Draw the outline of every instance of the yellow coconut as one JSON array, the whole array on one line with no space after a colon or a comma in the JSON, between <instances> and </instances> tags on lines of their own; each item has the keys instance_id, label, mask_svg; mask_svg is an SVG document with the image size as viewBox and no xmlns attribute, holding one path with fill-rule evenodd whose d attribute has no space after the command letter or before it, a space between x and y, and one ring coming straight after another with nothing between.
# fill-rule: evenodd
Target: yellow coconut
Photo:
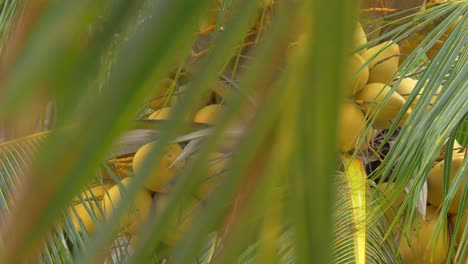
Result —
<instances>
[{"instance_id":1,"label":"yellow coconut","mask_svg":"<svg viewBox=\"0 0 468 264\"><path fill-rule=\"evenodd\" d=\"M403 260L403 263L420 264L434 264L445 263L448 254L449 238L447 227L442 228L438 236L434 251L432 251L434 243L431 238L435 232L436 225L439 215L434 207L428 206L426 210L426 215L425 220L418 214L417 218L418 218L417 222L411 229L411 233L408 234L409 244L405 236L402 236L399 247L401 256Z\"/></svg>"},{"instance_id":2,"label":"yellow coconut","mask_svg":"<svg viewBox=\"0 0 468 264\"><path fill-rule=\"evenodd\" d=\"M108 190L116 184L112 181L107 181L109 182L101 183L103 184L100 183L90 186L90 189L86 188L84 192L81 193L81 198L85 200L102 200L104 195L105 195ZM80 198L76 195L73 199L73 202L77 203L81 202Z\"/></svg>"},{"instance_id":3,"label":"yellow coconut","mask_svg":"<svg viewBox=\"0 0 468 264\"><path fill-rule=\"evenodd\" d=\"M460 246L461 239L463 234L465 230L465 228L468 222L468 210L465 210L462 216L458 231L457 238L456 238L458 246L459 244ZM457 215L452 215L450 218L450 222L453 229L455 228L456 221L457 219Z\"/></svg>"},{"instance_id":4,"label":"yellow coconut","mask_svg":"<svg viewBox=\"0 0 468 264\"><path fill-rule=\"evenodd\" d=\"M354 50L358 48L367 44L367 38L364 30L361 24L361 23L358 22L356 28L354 32L352 45L352 49ZM359 54L363 54L367 49L363 49L358 52Z\"/></svg>"},{"instance_id":5,"label":"yellow coconut","mask_svg":"<svg viewBox=\"0 0 468 264\"><path fill-rule=\"evenodd\" d=\"M214 152L209 155L208 162L208 177L206 177L200 185L197 190L197 198L201 199L205 198L211 191L220 181L225 170L228 164L229 160L226 156L226 154L222 153Z\"/></svg>"},{"instance_id":6,"label":"yellow coconut","mask_svg":"<svg viewBox=\"0 0 468 264\"><path fill-rule=\"evenodd\" d=\"M338 138L339 150L343 152L348 152L354 149L359 141L364 135L366 127L365 117L362 111L355 105L351 103L345 103L341 105L339 119L338 134Z\"/></svg>"},{"instance_id":7,"label":"yellow coconut","mask_svg":"<svg viewBox=\"0 0 468 264\"><path fill-rule=\"evenodd\" d=\"M166 98L168 98L166 105L170 107L166 107L159 109L155 109L156 111L148 118L156 120L167 120L171 111L173 107L184 99L184 97L187 97L188 93L189 85L182 85L177 87L170 93L170 99L169 97L169 89ZM209 90L203 92L203 94L198 97L196 104L188 111L187 111L186 115L182 120L188 121L192 121L195 114L197 112L207 104L211 101L212 92Z\"/></svg>"},{"instance_id":8,"label":"yellow coconut","mask_svg":"<svg viewBox=\"0 0 468 264\"><path fill-rule=\"evenodd\" d=\"M194 217L199 209L199 207L203 206L203 203L198 201L198 199L192 198L180 207L172 218L172 220L168 227L168 231L165 236L162 240L163 243L169 246L173 246L179 241L180 241L192 223ZM159 195L156 200L156 213L164 211L168 201L168 197L165 195Z\"/></svg>"},{"instance_id":9,"label":"yellow coconut","mask_svg":"<svg viewBox=\"0 0 468 264\"><path fill-rule=\"evenodd\" d=\"M216 122L216 120L223 110L225 106L218 104L214 104L206 106L197 112L194 118L194 122L199 123L214 125Z\"/></svg>"},{"instance_id":10,"label":"yellow coconut","mask_svg":"<svg viewBox=\"0 0 468 264\"><path fill-rule=\"evenodd\" d=\"M161 192L168 191L170 181L181 168L183 167L184 163L183 161L177 163L173 165L173 163L182 152L182 148L177 144L170 144L167 148L165 153L158 163L154 163L151 169L150 175L145 179L144 186L149 190L153 192ZM133 168L135 173L139 173L142 169L143 163L151 150L156 146L156 142L152 142L143 146L137 151L133 160Z\"/></svg>"},{"instance_id":11,"label":"yellow coconut","mask_svg":"<svg viewBox=\"0 0 468 264\"><path fill-rule=\"evenodd\" d=\"M404 78L397 87L395 91L399 94L406 100L408 99L411 93L415 87L417 85L418 81L411 78ZM412 103L411 106L413 109L419 100L422 89L421 91L416 97Z\"/></svg>"},{"instance_id":12,"label":"yellow coconut","mask_svg":"<svg viewBox=\"0 0 468 264\"><path fill-rule=\"evenodd\" d=\"M398 69L399 61L399 57L400 51L399 46L391 41L388 41L370 48L361 55L365 61L371 60L369 64L369 83L386 83L391 80L394 76ZM372 57L377 56L374 58Z\"/></svg>"},{"instance_id":13,"label":"yellow coconut","mask_svg":"<svg viewBox=\"0 0 468 264\"><path fill-rule=\"evenodd\" d=\"M417 85L418 81L410 78L404 78L398 86L396 90L406 101L409 97L409 96L415 87ZM438 96L441 92L443 88L443 85L440 85L430 101L428 106L427 106L426 110L429 110L435 102ZM414 108L419 101L421 96L424 91L424 87L427 85L424 85L415 99L412 103L411 107Z\"/></svg>"},{"instance_id":14,"label":"yellow coconut","mask_svg":"<svg viewBox=\"0 0 468 264\"><path fill-rule=\"evenodd\" d=\"M360 55L356 53L357 54L353 54L348 62L348 66L346 70L346 74L347 82L345 93L346 96L352 96L363 88L367 82L369 77L369 69L366 65L362 70L360 70L365 63L364 59Z\"/></svg>"},{"instance_id":15,"label":"yellow coconut","mask_svg":"<svg viewBox=\"0 0 468 264\"><path fill-rule=\"evenodd\" d=\"M107 195L104 196L103 205L104 212L107 219L111 217L115 210L119 206L126 206L126 212L120 217L120 226L123 232L133 234L137 232L141 221L146 221L149 217L151 211L152 197L150 192L144 189L140 190L133 201L129 201L123 194L124 193L123 188L127 188L131 184L132 178L129 177L122 180L121 182L123 186L116 185L109 190Z\"/></svg>"},{"instance_id":16,"label":"yellow coconut","mask_svg":"<svg viewBox=\"0 0 468 264\"><path fill-rule=\"evenodd\" d=\"M165 120L169 119L170 114L172 109L172 107L165 107L156 111L149 116L148 119L153 120Z\"/></svg>"},{"instance_id":17,"label":"yellow coconut","mask_svg":"<svg viewBox=\"0 0 468 264\"><path fill-rule=\"evenodd\" d=\"M418 46L424 39L425 35L418 31L412 34L406 38L404 39L399 43L401 55L399 61L400 66L408 57Z\"/></svg>"},{"instance_id":18,"label":"yellow coconut","mask_svg":"<svg viewBox=\"0 0 468 264\"><path fill-rule=\"evenodd\" d=\"M399 93L403 98L407 99L417 84L418 81L411 78L403 78L398 86L397 85L396 92Z\"/></svg>"},{"instance_id":19,"label":"yellow coconut","mask_svg":"<svg viewBox=\"0 0 468 264\"><path fill-rule=\"evenodd\" d=\"M85 204L79 204L72 206L75 209L69 208L69 213L73 222L74 226L78 232L83 233L82 224L87 233L92 233L96 230L96 226L95 220L98 222L102 221L102 212L100 208L100 202L96 201L91 201L89 202L85 202ZM95 221L92 216L94 214Z\"/></svg>"},{"instance_id":20,"label":"yellow coconut","mask_svg":"<svg viewBox=\"0 0 468 264\"><path fill-rule=\"evenodd\" d=\"M455 155L463 152L464 151L463 146L460 145L457 140L454 141L453 152L454 150L453 154Z\"/></svg>"},{"instance_id":21,"label":"yellow coconut","mask_svg":"<svg viewBox=\"0 0 468 264\"><path fill-rule=\"evenodd\" d=\"M439 162L430 170L427 181L428 181L428 195L427 199L432 205L436 207L440 207L442 203L443 199L443 183L444 165L444 161ZM451 166L451 173L449 183L449 188L456 174L461 167L464 159L464 154L462 153L453 156ZM449 209L449 213L455 214L459 211L459 204L462 194L463 189L464 188L460 187L457 191L453 199ZM461 186L464 186L465 182L468 177L468 172L463 170L462 181Z\"/></svg>"},{"instance_id":22,"label":"yellow coconut","mask_svg":"<svg viewBox=\"0 0 468 264\"><path fill-rule=\"evenodd\" d=\"M382 129L388 129L392 124L405 103L405 99L399 94L391 91L391 88L381 83L372 83L365 86L359 93L355 95L355 99L364 109L366 113L368 113L370 118L373 118L378 108L382 103L387 94L391 93L391 96L377 117L373 125L374 127ZM400 125L405 121L410 112L409 110L403 117L400 123Z\"/></svg>"},{"instance_id":23,"label":"yellow coconut","mask_svg":"<svg viewBox=\"0 0 468 264\"><path fill-rule=\"evenodd\" d=\"M390 206L385 212L386 219L387 219L389 223L392 223L398 212L405 198L406 194L403 190L403 193L390 205L390 204L392 197L389 196L395 187L395 183L391 182L393 183L383 183L377 186L379 192L383 194L382 203L384 207Z\"/></svg>"}]
</instances>

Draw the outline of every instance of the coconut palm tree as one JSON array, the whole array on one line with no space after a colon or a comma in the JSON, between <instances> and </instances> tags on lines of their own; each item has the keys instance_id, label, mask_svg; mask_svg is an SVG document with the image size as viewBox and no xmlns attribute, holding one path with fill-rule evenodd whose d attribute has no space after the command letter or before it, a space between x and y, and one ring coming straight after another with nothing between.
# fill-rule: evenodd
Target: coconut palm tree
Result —
<instances>
[{"instance_id":1,"label":"coconut palm tree","mask_svg":"<svg viewBox=\"0 0 468 264\"><path fill-rule=\"evenodd\" d=\"M9 1L2 1L0 21L0 50L2 58L0 73L0 209L0 263L88 263L92 262L247 263L405 263L420 251L420 261L434 261L441 241L444 261L465 261L468 244L465 212L468 189L465 183L468 160L463 152L467 142L468 85L467 70L468 2L456 1L422 7L422 3L398 11L401 6L366 6L362 11L369 42L356 44L354 35L360 6L354 1L207 1L156 0L134 1ZM385 80L389 90L376 107L347 93L349 54L359 52L367 61L352 73L357 76L366 69L374 72L388 61L399 57L400 67ZM339 116L343 102L351 103L365 114L365 124L359 127L361 136L347 154L337 152L337 138L343 133ZM379 119L397 91L405 99L391 125L382 129ZM379 60L385 49L371 48L388 40L400 44L401 52ZM409 93L401 93L405 76L418 80ZM433 227L422 230L423 236L411 231L416 225ZM439 233L455 238L446 243ZM383 12L377 16L367 16L372 12ZM439 190L441 199L433 200ZM457 139L461 146L453 150Z\"/></svg>"}]
</instances>

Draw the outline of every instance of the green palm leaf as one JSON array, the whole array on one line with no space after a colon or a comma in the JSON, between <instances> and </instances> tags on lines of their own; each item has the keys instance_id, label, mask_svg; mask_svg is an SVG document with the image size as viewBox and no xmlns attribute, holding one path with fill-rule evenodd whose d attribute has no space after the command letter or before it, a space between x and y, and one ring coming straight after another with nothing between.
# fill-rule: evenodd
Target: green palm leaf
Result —
<instances>
[{"instance_id":1,"label":"green palm leaf","mask_svg":"<svg viewBox=\"0 0 468 264\"><path fill-rule=\"evenodd\" d=\"M33 20L18 53L8 58L1 80L0 119L13 116L44 93L54 106L54 117L45 117L53 130L0 144L1 262L13 263L22 255L27 260L50 263L74 262L85 263L100 261L145 263L165 259L170 262L265 263L399 263L398 242L382 215L387 206L380 194L373 191L374 181L396 181L389 200L395 200L409 183L413 183L397 218L404 214L407 230L413 220L427 175L446 142L445 162L451 161L451 146L458 130L463 132L468 110L467 78L468 4L462 1L449 2L424 11L393 14L382 19L391 21L386 32L359 50L390 38L398 43L417 33L425 36L403 63L391 83L394 91L403 76L414 75L419 81L381 145L376 148L377 154L390 139L394 144L379 168L365 179L365 173L335 173L339 163L335 149L336 122L344 81L345 61L357 6L347 1L286 1L269 8L269 1L221 1L216 24L209 35L195 34L198 19L208 14L211 1L106 1L45 1L37 16L25 12L25 17ZM119 231L121 217L130 212L120 205L106 221L99 220L103 210L96 193L86 193L92 186L109 181L122 187L112 162L133 155L142 145L155 140L156 144L139 172L133 173L128 161L131 184L122 189L122 199L132 202L157 163L163 158L166 146L175 142L186 146L178 162L186 167L176 177L170 194L156 194L154 200L167 196L167 205L156 210L150 221L141 225L140 233L129 236ZM169 247L162 242L174 233L173 224L179 217L180 209L189 204L207 171L209 154L214 151L227 152L231 160L215 190L196 204L190 225L176 244ZM172 73L178 78L184 72L191 75L186 94L172 106L172 118L167 121L145 120L150 111L145 105L157 82ZM224 111L215 127L186 122L186 116L213 87L223 92ZM444 195L437 231L447 224L446 215L457 189L464 189L457 223L466 205L468 186L462 184L468 163L466 158L449 186L450 169L446 169ZM14 15L18 15L18 1L4 1L0 16L0 51L6 52ZM461 15L459 22L421 74L415 74L426 59L425 54ZM464 260L468 243L456 246L452 243L451 253ZM426 109L441 83L445 86L430 110ZM412 113L401 130L396 126L411 106ZM87 215L96 227L96 232L85 231ZM79 217L73 199L86 210L86 217ZM134 236L142 241L132 250L127 244ZM252 19L262 21L252 33ZM455 236L464 227L459 223L454 228ZM168 92L174 93L175 81ZM298 32L305 32L298 40Z\"/></svg>"}]
</instances>

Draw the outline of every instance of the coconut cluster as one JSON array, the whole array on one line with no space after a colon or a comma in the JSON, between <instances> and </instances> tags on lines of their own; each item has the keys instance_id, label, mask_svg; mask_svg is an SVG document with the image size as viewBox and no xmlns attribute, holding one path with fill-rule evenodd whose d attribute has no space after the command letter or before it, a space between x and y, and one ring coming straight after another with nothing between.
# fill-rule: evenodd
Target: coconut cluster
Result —
<instances>
[{"instance_id":1,"label":"coconut cluster","mask_svg":"<svg viewBox=\"0 0 468 264\"><path fill-rule=\"evenodd\" d=\"M339 115L338 150L344 153L366 151L369 143L380 129L389 129L396 121L398 115L419 82L411 78L403 78L395 88L394 80L398 79L398 68L401 56L400 46L392 41L387 41L369 48L365 48L351 55L348 59L346 70L345 94L347 98L341 105ZM69 208L73 224L78 232L94 233L96 229L96 224L111 217L116 208L123 205L126 209L119 222L119 228L129 239L131 245L139 244L140 226L152 218L167 206L167 199L177 181L178 176L192 159L177 160L183 151L184 145L175 143L167 146L162 157L157 161L151 162L149 173L144 182L143 187L132 200L126 199L126 190L133 180L132 175L142 173L144 163L151 159L149 154L158 146L158 142L152 142L141 147L131 159L131 165L125 173L119 175L120 181L117 185L110 177L104 177L105 181L95 185L81 193L81 198L74 198L74 205ZM431 170L428 177L428 204L426 219L419 216L409 240L401 239L400 252L405 263L443 263L448 253L448 232L444 228L441 233L433 255L427 234L433 234L438 215L437 209L443 201L442 182L445 163L440 160ZM209 155L207 172L199 184L191 199L182 206L170 226L171 230L163 240L164 244L172 246L183 237L195 214L204 205L200 201L215 189L229 165L230 159L226 153L214 152ZM192 77L188 71L182 69L155 83L153 90L145 103L148 109L147 120L167 120L172 118L173 107L185 99L190 88L190 81ZM231 90L221 85L216 85L206 93L202 95L198 103L184 116L184 121L214 126L224 109L223 101L229 99ZM200 22L200 32L205 32L214 25L218 16L220 2L214 0L213 6L205 20ZM357 23L351 48L355 49L367 45L367 38L362 25ZM393 221L405 198L403 194L386 207L385 217L389 222ZM461 166L464 157L457 144L451 164L451 183L455 174ZM456 219L462 188L456 194L449 211L451 220ZM378 186L377 191L383 193L383 197L390 201L386 194L394 187L394 183L385 183ZM423 88L397 125L401 127L420 98ZM430 108L443 88L441 85L428 106ZM466 224L468 212L462 218L460 234ZM275 1L260 1L271 9ZM114 175L121 171L112 169ZM375 120L369 129L370 120Z\"/></svg>"},{"instance_id":2,"label":"coconut cluster","mask_svg":"<svg viewBox=\"0 0 468 264\"><path fill-rule=\"evenodd\" d=\"M403 234L398 226L394 231L395 235L400 237L399 250L404 263L445 263L449 252L450 240L449 225L452 231L455 226L458 213L460 209L460 204L463 188L461 186L456 192L448 211L448 218L450 224L442 226L440 232L435 236L437 240L436 245L432 244L431 236L436 232L436 224L440 215L440 211L443 201L443 178L444 170L447 165L444 160L438 160L434 165L430 171L427 179L428 187L426 213L425 219L418 214L416 222L412 223L411 232L407 234ZM396 200L389 195L395 187L395 183L383 183L377 186L376 192L381 194L382 199L385 210L385 218L390 224L394 221L398 211L400 210L406 195L403 193ZM462 147L455 141L452 155L454 156L449 164L451 172L449 182L449 189L456 174L460 168L465 157ZM461 239L467 220L468 212L465 207L459 224L460 226L457 235L454 239L457 245L460 245ZM468 174L465 171L461 185L464 186ZM434 252L431 250L434 245ZM399 219L401 224L403 219ZM393 201L392 205L389 201Z\"/></svg>"},{"instance_id":3,"label":"coconut cluster","mask_svg":"<svg viewBox=\"0 0 468 264\"><path fill-rule=\"evenodd\" d=\"M152 197L152 203L145 206L146 209L153 208L153 215L163 211L167 203L167 199L177 181L177 177L194 158L194 154L183 160L178 159L182 153L184 145L174 143L167 146L163 157L151 166L149 175L144 182L144 192L148 192ZM226 153L214 152L208 156L206 177L202 177L201 181L189 201L182 206L171 225L171 230L162 241L165 245L172 246L183 236L196 212L204 204L199 201L204 199L219 183L229 163L229 157ZM221 85L216 85L201 97L198 104L184 117L184 121L208 125L215 125L225 106L221 102L228 98L228 93ZM146 116L150 120L171 120L172 108L186 95L191 76L183 69L180 74L171 73L171 86L168 80L165 86L156 89L166 88L166 102L162 104L147 104L152 111ZM143 168L143 164L151 158L149 154L153 149L158 147L158 142L154 141L141 147L134 155L132 166L134 174L140 174ZM129 236L130 243L134 245L138 243L139 237L138 228L126 228L124 232ZM148 220L149 214L144 214L142 218L143 222ZM170 93L171 89L178 93ZM141 212L146 211L142 207ZM184 77L179 80L180 76Z\"/></svg>"},{"instance_id":4,"label":"coconut cluster","mask_svg":"<svg viewBox=\"0 0 468 264\"><path fill-rule=\"evenodd\" d=\"M399 45L391 41L387 41L353 54L349 59L346 75L345 95L349 98L341 105L339 118L338 147L341 152L365 151L369 142L376 134L376 130L388 129L396 122L396 118L403 108L410 96L415 98L397 126L402 126L420 99L421 95L424 91L425 85L416 93L415 89L419 83L416 79L398 77L398 69L400 62L400 49ZM437 242L432 253L431 235L435 233L435 228L443 198L443 174L446 164L443 160L439 159L428 174L428 202L425 219L419 216L411 229L411 233L402 235L398 227L394 234L400 237L399 251L404 263L445 263L449 249L449 237L448 226L444 226L438 235ZM388 195L394 187L395 183L384 183L377 186L375 191L383 197L384 217L388 223L392 223L401 207L405 198L404 193L397 197L389 197ZM464 159L464 153L461 153L461 146L455 143L453 158L451 164L450 186ZM449 219L453 222L459 209L462 189L461 187L457 192L449 209ZM353 47L356 48L367 43L362 27L358 25L355 33ZM430 100L426 110L430 109L443 89L442 84ZM459 235L464 229L468 213L465 213L461 218ZM368 129L370 119L374 120L372 127ZM461 185L462 187L468 175L467 173ZM457 239L460 244L460 235ZM384 103L386 97L390 98Z\"/></svg>"},{"instance_id":5,"label":"coconut cluster","mask_svg":"<svg viewBox=\"0 0 468 264\"><path fill-rule=\"evenodd\" d=\"M118 206L124 206L126 211L121 217L119 223L119 231L127 236L133 246L140 237L140 226L151 219L159 212L163 211L169 194L177 179L177 175L183 170L186 164L184 160L175 162L183 150L179 144L171 144L167 147L163 157L153 164L150 169L150 175L146 178L142 188L132 200L126 199L126 191L133 180L133 175L141 172L143 163L149 159L149 152L157 146L157 141L143 146L135 153L132 166L134 173L122 178L117 185L113 180L107 179L103 182L92 186L73 199L74 205L68 208L72 222L78 232L91 234L95 232L97 223L102 222L110 218ZM184 204L171 225L171 230L162 241L165 245L172 246L182 237L190 224L194 214L203 205L202 201L218 185L229 162L229 158L226 154L214 152L208 156L208 165L206 177L204 177L190 200Z\"/></svg>"},{"instance_id":6,"label":"coconut cluster","mask_svg":"<svg viewBox=\"0 0 468 264\"><path fill-rule=\"evenodd\" d=\"M398 76L398 70L400 59L400 46L392 41L387 41L372 47L368 48L354 54L349 58L346 73L346 80L345 93L347 100L342 103L339 118L338 147L341 152L352 152L359 146L358 152L366 151L369 142L376 133L374 129L389 129L396 121L397 117L409 98L415 91L418 81L409 77L404 78ZM405 122L418 102L426 84L424 84L396 126L401 127ZM367 44L366 36L363 32L362 26L358 24L355 33L353 46L358 47ZM443 89L441 84L430 101L426 110L430 109ZM372 124L372 129L367 129L370 120L375 120Z\"/></svg>"},{"instance_id":7,"label":"coconut cluster","mask_svg":"<svg viewBox=\"0 0 468 264\"><path fill-rule=\"evenodd\" d=\"M141 173L144 163L148 162L150 152L159 145L156 141L142 146L131 158L129 167L125 167L122 174L122 168L112 168L112 174L116 175L120 180L117 185L107 171L103 171L105 182L92 185L90 189L81 193L81 198L74 199L75 204L69 208L75 228L80 233L95 233L97 223L104 221L110 217L118 206L124 206L127 211L121 216L119 230L127 236L130 245L134 246L138 243L140 235L140 226L163 210L167 203L167 198L173 189L178 177L184 169L194 158L195 154L185 159L177 160L183 151L184 145L175 143L167 146L163 156L150 167L150 171L144 182L143 187L131 201L125 198L126 190L133 180L132 176ZM171 230L162 241L166 245L174 245L184 234L197 210L203 206L202 200L216 188L223 176L230 161L230 157L227 153L215 152L209 154L207 162L206 174L200 181L198 187L193 194L191 200L183 204L171 226ZM146 119L151 120L168 120L172 118L174 106L184 101L190 89L191 74L186 68L175 69L164 78L156 81L151 80L153 86L150 93L145 102L147 110ZM208 125L215 125L219 117L224 110L224 100L228 100L232 91L224 85L218 82L199 98L196 105L182 118L181 122L191 122ZM213 31L217 22L224 23L223 19L217 20L223 2L219 0L214 0L203 20L199 21L198 30L198 35L202 37ZM267 1L259 0L258 15L251 25L253 31L268 24L270 15L276 1ZM197 52L195 46L192 52Z\"/></svg>"},{"instance_id":8,"label":"coconut cluster","mask_svg":"<svg viewBox=\"0 0 468 264\"><path fill-rule=\"evenodd\" d=\"M106 170L101 171L101 177L104 181L93 185L78 196L74 198L74 205L69 208L73 224L78 232L94 233L96 229L96 224L105 220L112 216L116 208L123 205L127 210L120 219L119 230L127 236L131 246L138 242L140 235L140 226L158 213L162 211L167 202L167 198L177 180L177 177L190 161L193 160L193 156L186 159L177 160L183 150L184 145L175 143L167 146L163 156L151 166L149 176L145 179L143 187L131 201L125 198L126 190L133 180L132 175L141 173L144 163L148 161L150 152L159 145L156 141L142 146L133 156L120 158L108 163L113 175L117 176L121 181L117 184ZM170 246L175 244L183 235L196 211L204 204L199 201L204 199L220 182L230 160L228 154L213 151L208 157L206 175L200 182L190 201L184 204L171 226L172 231L163 239L163 243ZM183 70L178 73L170 73L168 77L156 82L154 89L146 102L148 111L147 120L170 120L173 107L186 96L191 78L188 72ZM225 107L221 102L230 95L221 85L216 85L202 96L198 103L182 121L210 125L214 125Z\"/></svg>"},{"instance_id":9,"label":"coconut cluster","mask_svg":"<svg viewBox=\"0 0 468 264\"><path fill-rule=\"evenodd\" d=\"M346 79L345 94L348 99L342 103L339 118L338 149L343 152L350 152L356 149L360 142L364 142L360 146L358 150L363 151L367 149L367 144L375 134L374 130L369 129L370 132L366 132L368 126L369 120L376 119L372 125L373 129L387 129L391 127L395 121L406 100L402 95L394 91L389 84L396 78L398 69L400 52L398 44L388 41L361 51L352 55L348 60L348 64L346 70ZM353 41L353 47L357 48L366 44L367 40L361 24L357 24ZM402 125L411 112L409 108L398 125ZM383 102L388 95L391 95L386 103Z\"/></svg>"}]
</instances>

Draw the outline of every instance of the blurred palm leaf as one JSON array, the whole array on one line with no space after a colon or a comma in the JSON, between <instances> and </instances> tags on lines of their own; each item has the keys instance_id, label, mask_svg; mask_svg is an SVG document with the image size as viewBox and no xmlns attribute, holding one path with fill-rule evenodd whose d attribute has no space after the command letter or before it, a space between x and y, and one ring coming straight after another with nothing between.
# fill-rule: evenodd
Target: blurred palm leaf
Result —
<instances>
[{"instance_id":1,"label":"blurred palm leaf","mask_svg":"<svg viewBox=\"0 0 468 264\"><path fill-rule=\"evenodd\" d=\"M382 239L389 232L381 217L383 205L368 194L360 210L353 201L353 183L346 176L335 177L338 162L334 148L337 110L340 100L344 60L348 46L344 40L351 37L351 22L356 8L352 3L313 1L298 3L292 1L271 9L252 1L223 1L213 34L195 37L197 21L209 12L210 0L198 1L83 1L72 3L47 0L20 51L3 74L0 107L1 118L13 115L43 92L55 106L54 129L50 132L2 144L0 177L2 218L2 261L10 262L23 255L50 263L75 261L87 263L105 258L110 262L144 262L165 258L175 262L208 262L231 263L239 260L244 263L277 261L283 263L352 263L399 263L395 239ZM411 222L426 175L445 142L467 117L467 3L459 1L445 4L395 21L394 28L367 45L371 46L383 39L402 40L411 34L424 29L427 36L401 66L400 76L414 73L425 53L459 16L464 16L419 77L419 83L406 105L407 109L427 80L426 86L409 120L401 130L394 146L377 171L369 177L395 180L397 186L390 195L396 199L411 179L414 183L407 197L407 223ZM174 141L191 144L184 154L194 159L180 175L168 200L168 206L144 226L141 246L129 251L128 238L116 230L121 214L127 213L122 205L106 223L97 222L101 207L86 209L97 226L95 235L79 231L72 221L74 213L66 209L75 195L102 181L103 176L96 172L103 161L134 153L141 145L155 139L157 146L124 194L130 202L150 173L150 166L162 157L166 145ZM159 243L172 232L170 228L179 208L187 204L206 171L208 153L222 148L233 151L232 161L217 189L197 205L194 220L184 238L171 249ZM188 87L188 95L174 105L173 118L166 122L142 120L149 110L141 105L154 89L154 84L175 69L185 69L193 75ZM209 128L185 122L185 116L213 86L229 91L230 96L218 125ZM298 48L292 49L290 43L297 40L297 32L290 33L291 27L309 34ZM424 110L442 82L446 86L429 112ZM361 195L371 189L372 183L363 181L365 174L359 174ZM252 17L266 20L273 15L271 23L251 28ZM119 177L108 163L104 169L114 183L119 183ZM449 196L460 186L467 158L456 182L447 192ZM232 125L239 113L248 113L240 124ZM17 196L11 208L6 201L10 192ZM444 216L451 200L446 199L442 208ZM78 195L80 202L98 197ZM8 32L11 18L3 24L3 32ZM396 125L390 129L387 139L397 129ZM464 249L460 247L457 252L463 258ZM184 57L192 45L194 52ZM303 10L312 10L313 15L305 14Z\"/></svg>"}]
</instances>

